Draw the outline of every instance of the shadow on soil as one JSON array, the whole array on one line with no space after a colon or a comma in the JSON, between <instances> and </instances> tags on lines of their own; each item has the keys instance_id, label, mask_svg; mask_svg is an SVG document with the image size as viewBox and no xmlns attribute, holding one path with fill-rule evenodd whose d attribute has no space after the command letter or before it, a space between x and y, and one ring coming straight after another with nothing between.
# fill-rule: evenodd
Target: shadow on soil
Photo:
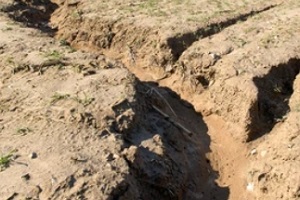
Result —
<instances>
[{"instance_id":1,"label":"shadow on soil","mask_svg":"<svg viewBox=\"0 0 300 200\"><path fill-rule=\"evenodd\" d=\"M56 29L53 29L48 25L51 15L58 7L56 4L48 0L15 0L14 3L4 8L1 10L9 14L8 15L8 16L16 21L24 23L27 27L36 28L42 31L43 32L50 34L54 34L56 31Z\"/></svg>"},{"instance_id":2,"label":"shadow on soil","mask_svg":"<svg viewBox=\"0 0 300 200\"><path fill-rule=\"evenodd\" d=\"M201 114L196 113L192 105L187 102L182 100L176 93L167 88L159 87L154 83L147 83L137 84L138 96L144 96L144 98L135 97L140 101L136 103L142 110L134 110L137 114L134 127L122 135L127 144L124 148L125 153L124 157L128 164L130 172L124 179L124 181L117 185L111 194L111 200L120 199L186 199L224 200L228 199L229 191L227 187L220 187L215 181L218 177L218 173L211 168L210 163L205 155L210 152L210 138L207 133L208 129L202 118Z\"/></svg>"},{"instance_id":3,"label":"shadow on soil","mask_svg":"<svg viewBox=\"0 0 300 200\"><path fill-rule=\"evenodd\" d=\"M171 52L173 56L174 61L177 61L183 52L194 43L194 42L207 37L211 36L220 32L224 29L230 26L235 24L240 21L245 21L250 17L260 13L268 10L271 9L277 5L271 5L255 11L253 11L253 10L247 13L239 15L221 22L213 23L205 27L200 28L194 32L190 32L183 34L178 37L173 37L168 39L167 42L168 46L171 48Z\"/></svg>"},{"instance_id":4,"label":"shadow on soil","mask_svg":"<svg viewBox=\"0 0 300 200\"><path fill-rule=\"evenodd\" d=\"M293 93L293 84L296 77L299 73L300 67L300 59L290 59L286 64L282 64L278 66L273 66L269 72L269 73L262 77L257 77L253 78L254 83L258 89L258 99L257 101L250 110L251 116L252 121L249 127L250 133L249 131L248 141L254 140L262 136L271 131L277 122L284 120L284 116L290 111L289 102L290 97Z\"/></svg>"}]
</instances>

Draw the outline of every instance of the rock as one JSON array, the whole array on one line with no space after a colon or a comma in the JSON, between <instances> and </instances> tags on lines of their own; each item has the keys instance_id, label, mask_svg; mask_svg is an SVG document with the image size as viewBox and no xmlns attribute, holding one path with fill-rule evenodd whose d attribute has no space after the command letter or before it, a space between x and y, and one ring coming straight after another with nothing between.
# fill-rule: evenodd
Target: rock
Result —
<instances>
[{"instance_id":1,"label":"rock","mask_svg":"<svg viewBox=\"0 0 300 200\"><path fill-rule=\"evenodd\" d=\"M100 131L98 135L98 136L102 138L103 137L105 137L109 135L110 134L108 130L104 129L105 130Z\"/></svg>"},{"instance_id":2,"label":"rock","mask_svg":"<svg viewBox=\"0 0 300 200\"><path fill-rule=\"evenodd\" d=\"M37 185L38 186L34 186L28 190L30 191L27 193L27 195L26 199L39 199L39 196L42 191L41 187Z\"/></svg>"},{"instance_id":3,"label":"rock","mask_svg":"<svg viewBox=\"0 0 300 200\"><path fill-rule=\"evenodd\" d=\"M25 181L31 180L30 179L30 174L28 173L25 174L20 177Z\"/></svg>"},{"instance_id":4,"label":"rock","mask_svg":"<svg viewBox=\"0 0 300 200\"><path fill-rule=\"evenodd\" d=\"M210 52L208 53L214 61L219 60L221 58L218 54L213 52Z\"/></svg>"},{"instance_id":5,"label":"rock","mask_svg":"<svg viewBox=\"0 0 300 200\"><path fill-rule=\"evenodd\" d=\"M248 183L246 188L247 190L252 192L253 190L254 192L254 183L250 182L252 183Z\"/></svg>"},{"instance_id":6,"label":"rock","mask_svg":"<svg viewBox=\"0 0 300 200\"><path fill-rule=\"evenodd\" d=\"M29 158L32 159L38 158L37 157L37 153L33 152L30 154L29 153Z\"/></svg>"},{"instance_id":7,"label":"rock","mask_svg":"<svg viewBox=\"0 0 300 200\"><path fill-rule=\"evenodd\" d=\"M257 150L256 149L252 149L254 150L251 150L250 154L253 155L257 154Z\"/></svg>"},{"instance_id":8,"label":"rock","mask_svg":"<svg viewBox=\"0 0 300 200\"><path fill-rule=\"evenodd\" d=\"M114 154L110 153L106 156L106 159L109 163L109 161L113 161L115 158L114 159Z\"/></svg>"},{"instance_id":9,"label":"rock","mask_svg":"<svg viewBox=\"0 0 300 200\"><path fill-rule=\"evenodd\" d=\"M169 65L166 66L165 71L168 72L172 72L173 70L173 66L169 64Z\"/></svg>"},{"instance_id":10,"label":"rock","mask_svg":"<svg viewBox=\"0 0 300 200\"><path fill-rule=\"evenodd\" d=\"M89 69L83 72L83 76L87 76L96 74L96 71L92 69Z\"/></svg>"}]
</instances>

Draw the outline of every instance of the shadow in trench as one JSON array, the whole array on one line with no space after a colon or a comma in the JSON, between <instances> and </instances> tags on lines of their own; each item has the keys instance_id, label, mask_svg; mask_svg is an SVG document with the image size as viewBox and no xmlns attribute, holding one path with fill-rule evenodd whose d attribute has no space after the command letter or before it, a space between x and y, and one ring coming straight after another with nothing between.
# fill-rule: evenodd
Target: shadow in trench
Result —
<instances>
[{"instance_id":1,"label":"shadow in trench","mask_svg":"<svg viewBox=\"0 0 300 200\"><path fill-rule=\"evenodd\" d=\"M220 187L215 181L218 177L218 173L213 171L205 154L209 152L210 138L207 133L208 129L202 118L201 114L196 113L192 105L182 99L174 92L167 88L159 87L154 83L147 83L137 84L137 103L139 108L134 111L136 113L134 126L129 130L122 132L127 145L124 146L123 155L128 164L130 172L124 177L124 181L118 184L111 193L109 199L113 200L122 199L178 199L195 200L199 199L212 200L224 200L228 199L229 193L228 187ZM125 105L121 105L114 108L116 114L119 114L118 110L122 110ZM115 127L114 131L120 133L119 129ZM129 107L137 107L133 105Z\"/></svg>"},{"instance_id":2,"label":"shadow in trench","mask_svg":"<svg viewBox=\"0 0 300 200\"><path fill-rule=\"evenodd\" d=\"M284 120L284 116L290 111L289 102L290 97L293 93L293 84L296 77L299 73L300 69L300 59L290 59L287 63L281 64L277 66L273 66L269 72L269 73L264 76L260 77L254 77L253 80L255 84L258 89L258 94L257 101L250 110L251 116L251 123L248 128L249 132L248 141L254 140L262 136L271 131L277 122Z\"/></svg>"},{"instance_id":3,"label":"shadow in trench","mask_svg":"<svg viewBox=\"0 0 300 200\"><path fill-rule=\"evenodd\" d=\"M42 31L51 35L52 35L57 31L56 29L52 29L48 24L49 21L52 13L58 8L58 5L48 0L14 0L14 2L6 7L2 8L2 11L8 13L8 16L16 21L24 23L27 27L36 28Z\"/></svg>"}]
</instances>

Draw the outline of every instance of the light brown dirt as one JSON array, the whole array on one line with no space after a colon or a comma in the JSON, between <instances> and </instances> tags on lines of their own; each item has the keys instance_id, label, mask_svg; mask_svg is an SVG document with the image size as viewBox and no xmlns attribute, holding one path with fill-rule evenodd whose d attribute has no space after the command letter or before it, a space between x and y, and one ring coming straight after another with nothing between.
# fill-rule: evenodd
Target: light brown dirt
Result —
<instances>
[{"instance_id":1,"label":"light brown dirt","mask_svg":"<svg viewBox=\"0 0 300 200\"><path fill-rule=\"evenodd\" d=\"M0 173L2 181L0 194L7 199L18 199L26 197L36 199L247 199L300 199L299 146L300 90L300 19L300 5L297 0L279 1L262 0L258 1L155 1L104 1L56 0L51 3L47 1L1 1L1 8L6 13L1 15L1 68L0 129L1 151L5 154L16 149L11 165ZM7 16L41 32L12 22ZM30 180L24 182L20 176L30 173ZM35 159L27 158L33 151L39 156ZM62 99L51 103L54 97ZM48 37L55 36L56 40Z\"/></svg>"}]
</instances>

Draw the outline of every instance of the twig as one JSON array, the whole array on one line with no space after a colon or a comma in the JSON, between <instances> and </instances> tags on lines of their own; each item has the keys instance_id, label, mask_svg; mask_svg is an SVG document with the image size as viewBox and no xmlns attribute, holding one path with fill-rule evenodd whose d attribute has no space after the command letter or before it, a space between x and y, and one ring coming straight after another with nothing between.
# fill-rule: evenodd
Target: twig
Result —
<instances>
[{"instance_id":1,"label":"twig","mask_svg":"<svg viewBox=\"0 0 300 200\"><path fill-rule=\"evenodd\" d=\"M152 91L157 92L155 93L159 95L158 96L162 98L167 106L169 107L173 114L177 117L177 115L174 110L173 110L171 106L162 94L160 94L160 92L154 88L149 86L147 87L150 87Z\"/></svg>"},{"instance_id":2,"label":"twig","mask_svg":"<svg viewBox=\"0 0 300 200\"><path fill-rule=\"evenodd\" d=\"M169 115L168 115L159 109L154 105L152 105L153 108L162 115L166 118L170 118Z\"/></svg>"},{"instance_id":3,"label":"twig","mask_svg":"<svg viewBox=\"0 0 300 200\"><path fill-rule=\"evenodd\" d=\"M184 131L190 135L192 134L192 131L191 131L184 126L178 122L172 119L169 115L165 113L154 105L151 106L155 109L155 110L166 118L176 126Z\"/></svg>"}]
</instances>

